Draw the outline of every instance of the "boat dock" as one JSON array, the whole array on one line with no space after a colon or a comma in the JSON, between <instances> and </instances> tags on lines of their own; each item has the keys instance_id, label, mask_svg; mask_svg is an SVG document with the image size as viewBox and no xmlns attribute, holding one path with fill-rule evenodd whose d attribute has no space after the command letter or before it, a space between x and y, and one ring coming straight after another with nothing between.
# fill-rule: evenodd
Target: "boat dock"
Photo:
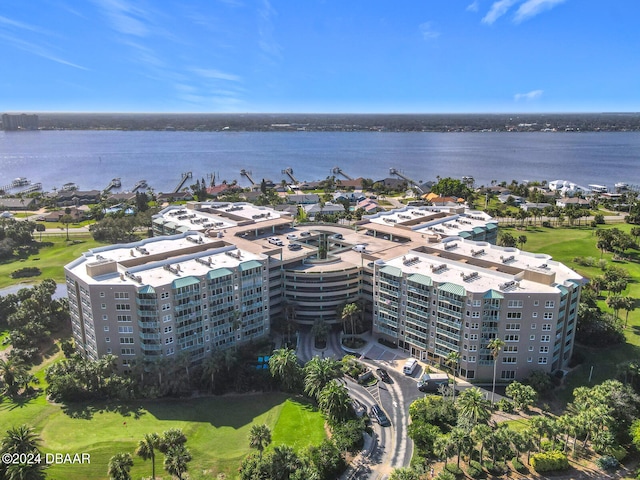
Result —
<instances>
[{"instance_id":1,"label":"boat dock","mask_svg":"<svg viewBox=\"0 0 640 480\"><path fill-rule=\"evenodd\" d=\"M255 181L251 178L252 172L250 171L248 171L244 169L243 168L240 172L240 175L245 177L248 179L252 186L255 185Z\"/></svg>"},{"instance_id":2,"label":"boat dock","mask_svg":"<svg viewBox=\"0 0 640 480\"><path fill-rule=\"evenodd\" d=\"M132 190L132 192L136 192L140 189L144 189L148 187L146 180L139 180L141 181L137 181Z\"/></svg>"},{"instance_id":3,"label":"boat dock","mask_svg":"<svg viewBox=\"0 0 640 480\"><path fill-rule=\"evenodd\" d=\"M348 180L353 180L353 178L345 173L340 167L337 166L332 169L332 173L335 175L341 175L347 179Z\"/></svg>"},{"instance_id":4,"label":"boat dock","mask_svg":"<svg viewBox=\"0 0 640 480\"><path fill-rule=\"evenodd\" d=\"M42 189L42 183L33 183L28 180L24 177L20 177L13 180L10 184L0 187L0 191L7 193L13 190L20 189L16 193L22 194L34 192Z\"/></svg>"},{"instance_id":5,"label":"boat dock","mask_svg":"<svg viewBox=\"0 0 640 480\"><path fill-rule=\"evenodd\" d=\"M410 178L406 176L394 168L390 168L389 171L390 175L395 175L406 181L411 185L413 185L420 194L424 193L422 189L419 186L418 182L417 182Z\"/></svg>"},{"instance_id":6,"label":"boat dock","mask_svg":"<svg viewBox=\"0 0 640 480\"><path fill-rule=\"evenodd\" d=\"M297 179L293 176L293 169L290 167L288 167L280 172L283 174L287 174L293 183L298 184L299 183Z\"/></svg>"},{"instance_id":7,"label":"boat dock","mask_svg":"<svg viewBox=\"0 0 640 480\"><path fill-rule=\"evenodd\" d=\"M115 188L120 188L121 186L121 182L120 178L113 178L107 186L103 191L104 192L108 192L111 190Z\"/></svg>"},{"instance_id":8,"label":"boat dock","mask_svg":"<svg viewBox=\"0 0 640 480\"><path fill-rule=\"evenodd\" d=\"M181 178L177 185L173 191L172 193L176 193L180 191L180 190L184 185L188 179L192 178L192 172L186 172L181 174Z\"/></svg>"}]
</instances>

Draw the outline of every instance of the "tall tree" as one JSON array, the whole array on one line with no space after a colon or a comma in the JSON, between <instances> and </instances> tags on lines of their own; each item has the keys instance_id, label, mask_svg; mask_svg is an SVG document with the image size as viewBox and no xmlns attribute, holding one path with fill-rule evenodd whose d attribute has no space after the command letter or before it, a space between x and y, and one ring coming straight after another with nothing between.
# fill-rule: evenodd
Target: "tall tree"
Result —
<instances>
[{"instance_id":1,"label":"tall tree","mask_svg":"<svg viewBox=\"0 0 640 480\"><path fill-rule=\"evenodd\" d=\"M355 303L349 303L344 306L341 314L341 318L343 322L349 321L351 330L351 335L355 335L355 316L359 311L359 306Z\"/></svg>"},{"instance_id":2,"label":"tall tree","mask_svg":"<svg viewBox=\"0 0 640 480\"><path fill-rule=\"evenodd\" d=\"M350 411L351 399L346 388L334 380L331 380L319 394L318 399L318 403L320 408L327 417L330 422L338 422L347 418Z\"/></svg>"},{"instance_id":3,"label":"tall tree","mask_svg":"<svg viewBox=\"0 0 640 480\"><path fill-rule=\"evenodd\" d=\"M260 460L262 460L262 455L264 450L271 442L271 431L266 424L260 425L252 425L249 436L250 447L258 450Z\"/></svg>"},{"instance_id":4,"label":"tall tree","mask_svg":"<svg viewBox=\"0 0 640 480\"><path fill-rule=\"evenodd\" d=\"M456 398L456 377L458 373L458 367L460 359L460 353L452 351L447 356L445 360L445 364L451 369L453 378L453 401L455 404Z\"/></svg>"},{"instance_id":5,"label":"tall tree","mask_svg":"<svg viewBox=\"0 0 640 480\"><path fill-rule=\"evenodd\" d=\"M110 458L108 465L108 470L107 472L111 480L131 480L130 470L133 465L133 460L131 454L127 453L118 453Z\"/></svg>"},{"instance_id":6,"label":"tall tree","mask_svg":"<svg viewBox=\"0 0 640 480\"><path fill-rule=\"evenodd\" d=\"M499 338L494 338L488 343L487 348L491 351L494 363L493 368L493 378L492 389L491 404L493 407L494 401L496 378L497 362L499 354L501 350L504 346L505 342Z\"/></svg>"},{"instance_id":7,"label":"tall tree","mask_svg":"<svg viewBox=\"0 0 640 480\"><path fill-rule=\"evenodd\" d=\"M282 349L275 350L269 360L269 368L272 376L278 378L286 390L290 391L300 384L301 374L302 370L300 367L295 351L287 348L280 348Z\"/></svg>"},{"instance_id":8,"label":"tall tree","mask_svg":"<svg viewBox=\"0 0 640 480\"><path fill-rule=\"evenodd\" d=\"M135 454L140 457L144 460L152 460L152 479L155 480L155 451L159 448L161 441L160 436L156 433L152 433L150 434L145 434L144 439L139 441L138 446L135 451Z\"/></svg>"},{"instance_id":9,"label":"tall tree","mask_svg":"<svg viewBox=\"0 0 640 480\"><path fill-rule=\"evenodd\" d=\"M460 415L471 419L474 425L481 424L485 424L489 419L491 415L490 408L490 403L485 399L481 390L475 386L462 391L457 402L457 409Z\"/></svg>"},{"instance_id":10,"label":"tall tree","mask_svg":"<svg viewBox=\"0 0 640 480\"><path fill-rule=\"evenodd\" d=\"M188 449L183 445L179 445L178 447L172 448L165 454L164 469L170 474L179 478L179 480L183 480L183 475L187 472L188 466L187 464L193 459Z\"/></svg>"},{"instance_id":11,"label":"tall tree","mask_svg":"<svg viewBox=\"0 0 640 480\"><path fill-rule=\"evenodd\" d=\"M330 381L341 376L341 372L340 363L334 359L329 357L322 359L316 356L307 362L303 369L304 375L304 390L307 395L314 399L318 399L319 394Z\"/></svg>"}]
</instances>

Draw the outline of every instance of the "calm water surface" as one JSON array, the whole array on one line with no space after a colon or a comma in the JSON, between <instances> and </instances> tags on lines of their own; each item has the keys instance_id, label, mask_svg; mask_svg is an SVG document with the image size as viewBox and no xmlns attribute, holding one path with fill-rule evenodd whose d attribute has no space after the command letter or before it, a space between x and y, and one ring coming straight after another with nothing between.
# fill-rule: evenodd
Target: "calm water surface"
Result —
<instances>
[{"instance_id":1,"label":"calm water surface","mask_svg":"<svg viewBox=\"0 0 640 480\"><path fill-rule=\"evenodd\" d=\"M277 183L284 177L282 170L291 166L297 179L309 181L327 178L336 165L352 176L379 179L389 176L389 168L393 167L417 181L435 180L437 176L474 176L477 185L487 185L492 181L566 179L582 185L603 184L613 188L614 183L624 181L631 184L640 184L640 132L563 133L439 133L319 132L197 132L99 131L39 131L35 132L0 132L0 187L17 177L25 177L34 182L41 182L46 191L72 181L84 190L105 188L111 178L121 177L123 190L130 190L138 180L145 179L158 192L169 192L175 188L182 172L193 172L194 180L214 174L221 179L238 180L242 186L250 183L239 175L242 168L251 171L254 180L270 179Z\"/></svg>"}]
</instances>

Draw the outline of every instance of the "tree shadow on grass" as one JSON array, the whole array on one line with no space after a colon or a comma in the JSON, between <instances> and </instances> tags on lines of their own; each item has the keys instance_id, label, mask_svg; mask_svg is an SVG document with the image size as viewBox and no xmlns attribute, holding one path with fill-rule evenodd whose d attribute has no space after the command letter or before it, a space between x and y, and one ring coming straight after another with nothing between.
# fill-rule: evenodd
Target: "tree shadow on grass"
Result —
<instances>
[{"instance_id":1,"label":"tree shadow on grass","mask_svg":"<svg viewBox=\"0 0 640 480\"><path fill-rule=\"evenodd\" d=\"M92 404L86 403L80 404L66 404L62 406L62 411L71 418L84 419L88 420L93 418L93 415L108 412L117 413L124 417L131 417L135 419L141 418L146 412L141 404L125 403L96 403Z\"/></svg>"},{"instance_id":2,"label":"tree shadow on grass","mask_svg":"<svg viewBox=\"0 0 640 480\"><path fill-rule=\"evenodd\" d=\"M165 420L209 423L216 428L226 426L237 429L255 421L255 419L292 397L284 393L272 392L252 394L236 394L220 396L213 396L185 399L166 399L154 401L144 402L143 406L151 415L160 420ZM302 404L307 403L301 398L295 398Z\"/></svg>"}]
</instances>

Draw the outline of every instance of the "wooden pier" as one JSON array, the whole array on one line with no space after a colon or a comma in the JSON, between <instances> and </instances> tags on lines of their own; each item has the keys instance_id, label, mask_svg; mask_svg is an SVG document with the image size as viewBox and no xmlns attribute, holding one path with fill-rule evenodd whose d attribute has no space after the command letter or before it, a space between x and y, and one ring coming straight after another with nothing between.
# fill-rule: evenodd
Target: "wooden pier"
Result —
<instances>
[{"instance_id":1,"label":"wooden pier","mask_svg":"<svg viewBox=\"0 0 640 480\"><path fill-rule=\"evenodd\" d=\"M180 190L184 185L188 179L192 178L192 172L186 172L181 174L181 178L176 187L173 191L173 193L176 193L180 191Z\"/></svg>"}]
</instances>

